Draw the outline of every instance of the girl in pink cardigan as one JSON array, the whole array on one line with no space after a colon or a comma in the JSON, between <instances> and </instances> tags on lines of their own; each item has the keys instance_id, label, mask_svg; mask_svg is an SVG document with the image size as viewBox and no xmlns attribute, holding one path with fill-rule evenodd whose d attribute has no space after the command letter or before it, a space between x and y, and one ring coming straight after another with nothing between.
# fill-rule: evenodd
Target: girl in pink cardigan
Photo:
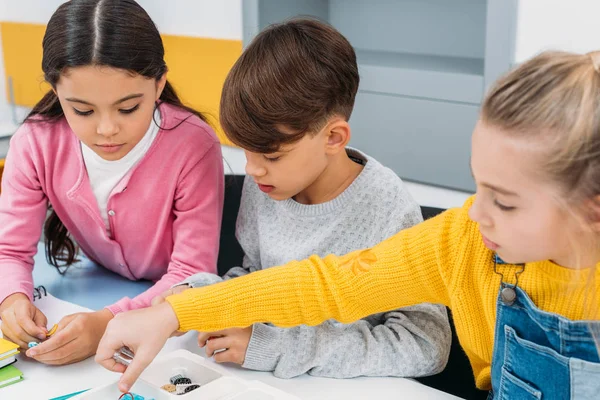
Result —
<instances>
[{"instance_id":1,"label":"girl in pink cardigan","mask_svg":"<svg viewBox=\"0 0 600 400\"><path fill-rule=\"evenodd\" d=\"M93 355L109 320L117 313L150 305L152 298L196 272L215 272L223 201L223 167L218 139L201 114L183 105L168 81L161 36L147 14L134 0L72 0L60 6L49 21L43 42L42 70L51 89L33 109L12 139L3 177L0 204L0 311L3 336L26 348L28 342L46 340L46 318L32 303L32 277L33 261L43 224L45 232L47 260L61 271L76 261L77 249L102 266L131 280L144 279L156 281L154 286L133 299L126 297L100 311L71 315L60 321L57 333L34 349L34 359L47 364L64 364L78 361ZM53 210L46 221L48 206Z\"/></svg>"}]
</instances>

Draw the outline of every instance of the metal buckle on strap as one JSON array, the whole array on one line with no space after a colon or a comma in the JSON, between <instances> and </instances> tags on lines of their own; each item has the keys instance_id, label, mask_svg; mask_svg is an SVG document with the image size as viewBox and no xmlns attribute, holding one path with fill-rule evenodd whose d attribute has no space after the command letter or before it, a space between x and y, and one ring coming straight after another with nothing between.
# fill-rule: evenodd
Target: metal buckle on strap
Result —
<instances>
[{"instance_id":1,"label":"metal buckle on strap","mask_svg":"<svg viewBox=\"0 0 600 400\"><path fill-rule=\"evenodd\" d=\"M494 258L494 273L500 275L501 279L501 289L500 296L503 303L510 306L516 301L517 294L515 289L517 288L518 284L519 275L523 272L525 268L525 264L516 264L521 268L515 271L515 284L513 285L505 282L504 278L504 274L498 270L498 264L505 264L495 253Z\"/></svg>"}]
</instances>

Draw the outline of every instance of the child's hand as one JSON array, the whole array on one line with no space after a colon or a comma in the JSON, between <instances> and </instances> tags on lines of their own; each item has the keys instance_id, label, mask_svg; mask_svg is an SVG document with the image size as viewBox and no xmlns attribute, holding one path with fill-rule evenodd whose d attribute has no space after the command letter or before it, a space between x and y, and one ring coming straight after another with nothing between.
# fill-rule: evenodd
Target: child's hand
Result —
<instances>
[{"instance_id":1,"label":"child's hand","mask_svg":"<svg viewBox=\"0 0 600 400\"><path fill-rule=\"evenodd\" d=\"M25 294L20 293L16 293L7 297L0 306L0 317L2 320L2 332L4 337L18 345L22 348L27 349L29 342L37 342L46 339L47 330L46 329L47 320L45 315L33 304Z\"/></svg>"},{"instance_id":2,"label":"child's hand","mask_svg":"<svg viewBox=\"0 0 600 400\"><path fill-rule=\"evenodd\" d=\"M55 334L44 342L26 352L27 356L31 357L40 362L51 365L65 365L83 360L94 354L108 323L114 317L109 310L105 309L100 311L73 314L65 317L58 323L58 327Z\"/></svg>"},{"instance_id":3,"label":"child's hand","mask_svg":"<svg viewBox=\"0 0 600 400\"><path fill-rule=\"evenodd\" d=\"M246 353L252 333L252 326L245 328L237 328L227 329L210 333L199 333L198 338L198 343L201 348L207 346L205 350L208 357L214 357L214 360L219 363L229 362L241 365L244 363ZM218 351L224 349L226 350L220 351Z\"/></svg>"},{"instance_id":4,"label":"child's hand","mask_svg":"<svg viewBox=\"0 0 600 400\"><path fill-rule=\"evenodd\" d=\"M127 312L116 315L108 325L99 345L95 359L98 363L108 370L124 373L119 383L119 389L123 392L127 392L135 382L144 369L149 365L164 345L166 341L179 327L179 322L174 311L167 301L156 306ZM113 355L124 346L128 347L136 356L128 367L118 363L113 359Z\"/></svg>"},{"instance_id":5,"label":"child's hand","mask_svg":"<svg viewBox=\"0 0 600 400\"><path fill-rule=\"evenodd\" d=\"M152 299L151 304L153 306L158 305L164 302L165 302L166 297L182 292L185 290L189 289L189 286L184 284L185 285L179 285L169 289L157 296Z\"/></svg>"},{"instance_id":6,"label":"child's hand","mask_svg":"<svg viewBox=\"0 0 600 400\"><path fill-rule=\"evenodd\" d=\"M158 305L164 303L167 297L176 294L183 292L185 290L189 289L189 285L179 285L167 290L161 294L153 298L151 302L152 306ZM172 334L173 337L177 337L181 336L186 333L181 331L177 331Z\"/></svg>"}]
</instances>

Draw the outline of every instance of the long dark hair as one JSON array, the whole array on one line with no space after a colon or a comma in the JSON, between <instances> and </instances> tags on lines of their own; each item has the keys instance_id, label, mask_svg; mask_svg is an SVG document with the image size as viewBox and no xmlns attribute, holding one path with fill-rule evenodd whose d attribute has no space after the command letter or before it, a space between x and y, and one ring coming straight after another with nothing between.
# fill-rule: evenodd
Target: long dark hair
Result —
<instances>
[{"instance_id":1,"label":"long dark hair","mask_svg":"<svg viewBox=\"0 0 600 400\"><path fill-rule=\"evenodd\" d=\"M48 22L43 41L43 51L42 68L45 80L55 89L62 72L67 68L92 65L102 65L125 70L150 78L159 80L167 71L162 40L156 26L143 8L133 0L72 0L63 4L57 9ZM65 268L76 261L77 248L56 212L53 209L44 226L46 254L47 261L58 269L61 274L65 272ZM65 116L55 92L51 89L33 108L26 118L24 122L56 121ZM207 120L200 112L183 105L172 85L167 81L159 100L186 110L202 119Z\"/></svg>"}]
</instances>

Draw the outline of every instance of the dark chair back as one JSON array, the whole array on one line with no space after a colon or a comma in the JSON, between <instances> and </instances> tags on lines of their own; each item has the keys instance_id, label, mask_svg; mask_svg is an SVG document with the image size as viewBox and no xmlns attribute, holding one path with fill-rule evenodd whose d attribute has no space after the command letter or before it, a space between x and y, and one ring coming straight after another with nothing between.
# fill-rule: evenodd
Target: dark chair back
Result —
<instances>
[{"instance_id":1,"label":"dark chair back","mask_svg":"<svg viewBox=\"0 0 600 400\"><path fill-rule=\"evenodd\" d=\"M241 266L243 258L243 252L235 236L235 228L241 197L243 184L245 175L225 175L225 183L224 204L220 240L219 253L217 263L218 274L221 276L234 266Z\"/></svg>"}]
</instances>

